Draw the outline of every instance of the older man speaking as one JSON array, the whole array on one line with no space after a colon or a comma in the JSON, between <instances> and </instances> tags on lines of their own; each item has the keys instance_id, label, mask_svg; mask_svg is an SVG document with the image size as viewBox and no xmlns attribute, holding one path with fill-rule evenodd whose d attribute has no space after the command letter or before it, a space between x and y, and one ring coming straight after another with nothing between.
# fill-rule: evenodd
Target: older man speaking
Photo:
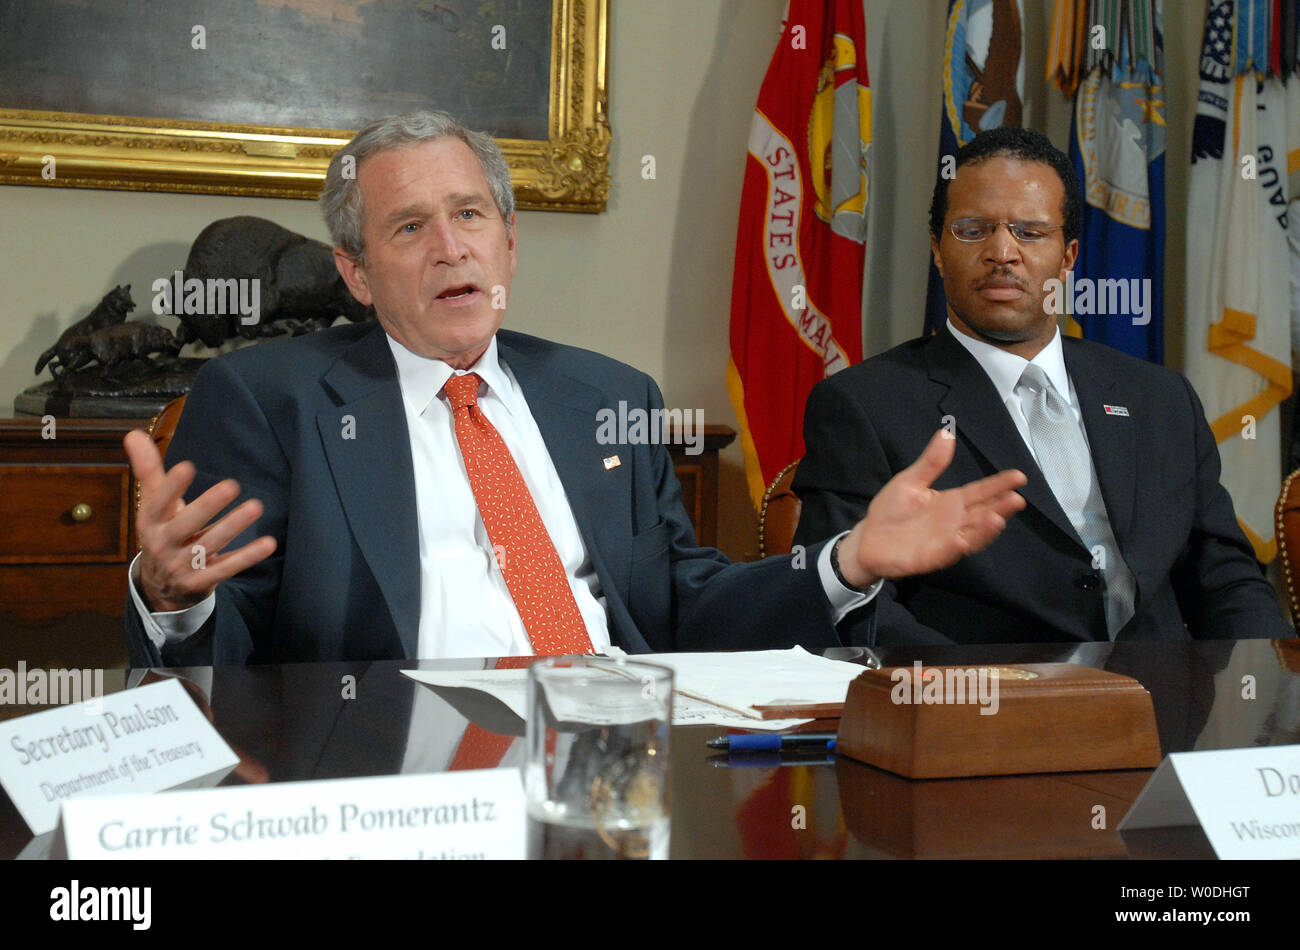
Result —
<instances>
[{"instance_id":1,"label":"older man speaking","mask_svg":"<svg viewBox=\"0 0 1300 950\"><path fill-rule=\"evenodd\" d=\"M837 626L867 610L882 578L935 570L988 543L1021 506L1019 472L1005 472L941 493L929 487L952 456L952 441L937 433L920 459L885 487L860 523L794 557L733 565L718 551L697 546L667 449L658 438L611 446L598 439L599 418L622 403L651 414L664 404L650 377L604 356L502 329L518 248L509 167L490 136L470 131L444 113L422 112L380 119L365 128L332 160L321 200L340 272L358 301L374 306L379 320L246 348L209 361L200 373L168 452L169 472L144 433L132 432L124 443L143 492L126 627L133 663L154 665L519 655L598 651L612 644L630 652L839 645ZM252 496L222 516L242 492Z\"/></svg>"}]
</instances>

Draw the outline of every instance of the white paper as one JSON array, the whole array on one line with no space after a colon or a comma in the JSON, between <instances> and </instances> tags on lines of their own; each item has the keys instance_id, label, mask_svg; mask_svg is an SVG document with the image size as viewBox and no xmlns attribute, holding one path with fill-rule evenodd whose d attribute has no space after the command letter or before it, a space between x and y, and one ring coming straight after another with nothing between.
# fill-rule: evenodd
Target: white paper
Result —
<instances>
[{"instance_id":1,"label":"white paper","mask_svg":"<svg viewBox=\"0 0 1300 950\"><path fill-rule=\"evenodd\" d=\"M679 693L674 696L674 711L673 720L675 725L712 725L749 731L778 731L813 721L808 719L776 719L770 720L756 719Z\"/></svg>"},{"instance_id":2,"label":"white paper","mask_svg":"<svg viewBox=\"0 0 1300 950\"><path fill-rule=\"evenodd\" d=\"M74 859L315 859L394 858L417 859L521 859L525 857L525 810L520 770L509 768L432 774L285 783L65 802L60 818L55 853Z\"/></svg>"},{"instance_id":3,"label":"white paper","mask_svg":"<svg viewBox=\"0 0 1300 950\"><path fill-rule=\"evenodd\" d=\"M1300 858L1300 745L1291 745L1170 754L1157 770L1118 827L1121 831L1157 827L1177 827L1199 823L1216 854L1223 859Z\"/></svg>"},{"instance_id":4,"label":"white paper","mask_svg":"<svg viewBox=\"0 0 1300 950\"><path fill-rule=\"evenodd\" d=\"M671 667L675 672L675 688L680 693L731 709L747 719L762 717L753 707L759 705L783 705L844 702L850 683L866 670L862 665L815 656L797 646L787 650L756 651L733 653L694 653L658 654L645 658L650 662Z\"/></svg>"},{"instance_id":5,"label":"white paper","mask_svg":"<svg viewBox=\"0 0 1300 950\"><path fill-rule=\"evenodd\" d=\"M721 653L654 654L630 658L672 668L675 672L674 725L715 725L756 730L776 731L811 721L807 719L763 720L753 706L794 703L843 703L850 682L864 671L864 666L815 656L798 647L785 650ZM477 689L498 698L523 720L527 714L527 669L467 671L405 670L404 674L421 683L435 686Z\"/></svg>"},{"instance_id":6,"label":"white paper","mask_svg":"<svg viewBox=\"0 0 1300 950\"><path fill-rule=\"evenodd\" d=\"M238 759L175 678L0 722L0 782L36 836L54 829L63 800L147 793L222 776L237 764Z\"/></svg>"}]
</instances>

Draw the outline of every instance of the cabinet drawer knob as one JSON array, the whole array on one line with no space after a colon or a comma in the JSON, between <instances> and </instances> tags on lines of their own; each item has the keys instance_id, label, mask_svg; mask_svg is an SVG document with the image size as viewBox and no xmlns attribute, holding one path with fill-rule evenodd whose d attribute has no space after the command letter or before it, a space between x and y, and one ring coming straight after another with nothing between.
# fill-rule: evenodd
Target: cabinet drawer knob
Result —
<instances>
[{"instance_id":1,"label":"cabinet drawer knob","mask_svg":"<svg viewBox=\"0 0 1300 950\"><path fill-rule=\"evenodd\" d=\"M74 521L79 522L85 522L90 520L93 513L90 505L83 503L78 503L71 509L71 515Z\"/></svg>"}]
</instances>

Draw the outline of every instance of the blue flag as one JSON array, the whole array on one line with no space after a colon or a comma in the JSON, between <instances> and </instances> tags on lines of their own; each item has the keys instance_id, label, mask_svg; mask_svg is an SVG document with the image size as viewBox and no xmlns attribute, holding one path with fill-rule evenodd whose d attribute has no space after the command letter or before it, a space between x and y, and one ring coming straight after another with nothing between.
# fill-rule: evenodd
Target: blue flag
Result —
<instances>
[{"instance_id":1,"label":"blue flag","mask_svg":"<svg viewBox=\"0 0 1300 950\"><path fill-rule=\"evenodd\" d=\"M1064 293L1063 311L1071 316L1087 339L1101 342L1148 361L1163 363L1163 305L1165 110L1159 76L1151 71L1116 66L1112 71L1103 67L1093 70L1080 85L1075 102L1069 152L1085 194L1078 259Z\"/></svg>"},{"instance_id":2,"label":"blue flag","mask_svg":"<svg viewBox=\"0 0 1300 950\"><path fill-rule=\"evenodd\" d=\"M942 174L959 148L973 139L978 132L1002 126L1021 126L1024 91L1023 12L1021 0L949 0L943 63L944 106L941 121L939 170ZM924 332L934 333L946 322L947 308L941 277L931 261Z\"/></svg>"}]
</instances>

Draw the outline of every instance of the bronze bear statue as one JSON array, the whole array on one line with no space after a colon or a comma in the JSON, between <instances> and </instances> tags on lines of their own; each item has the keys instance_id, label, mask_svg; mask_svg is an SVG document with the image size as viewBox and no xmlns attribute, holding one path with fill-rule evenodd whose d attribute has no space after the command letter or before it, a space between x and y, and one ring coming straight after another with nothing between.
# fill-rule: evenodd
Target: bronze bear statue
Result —
<instances>
[{"instance_id":1,"label":"bronze bear statue","mask_svg":"<svg viewBox=\"0 0 1300 950\"><path fill-rule=\"evenodd\" d=\"M362 305L349 293L334 263L332 251L327 244L296 233L264 218L241 216L213 221L194 240L184 268L184 280L259 280L260 320L246 326L237 313L185 313L177 301L171 309L180 320L182 342L198 339L212 348L237 334L248 339L288 333L295 335L330 326L340 314L353 321L373 319L374 309Z\"/></svg>"}]
</instances>

